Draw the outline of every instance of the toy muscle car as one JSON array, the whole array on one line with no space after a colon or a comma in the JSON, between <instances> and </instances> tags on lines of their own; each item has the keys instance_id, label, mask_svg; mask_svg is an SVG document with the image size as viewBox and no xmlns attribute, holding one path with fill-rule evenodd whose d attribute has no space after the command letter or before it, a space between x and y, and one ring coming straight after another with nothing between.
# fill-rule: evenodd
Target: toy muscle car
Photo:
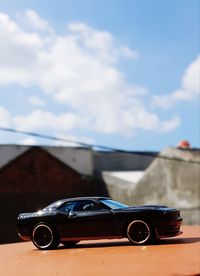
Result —
<instances>
[{"instance_id":1,"label":"toy muscle car","mask_svg":"<svg viewBox=\"0 0 200 276\"><path fill-rule=\"evenodd\" d=\"M179 210L170 208L166 206L148 205L150 206L128 206L106 197L80 197L78 198L70 198L57 201L48 206L40 211L32 213L23 213L18 216L17 221L17 228L19 236L24 240L31 240L38 249L46 250L55 248L61 243L67 246L72 246L82 240L109 238L128 238L131 243L137 245L141 245L151 243L156 239L160 238L176 236L182 233L180 227L182 220Z\"/></svg>"}]
</instances>

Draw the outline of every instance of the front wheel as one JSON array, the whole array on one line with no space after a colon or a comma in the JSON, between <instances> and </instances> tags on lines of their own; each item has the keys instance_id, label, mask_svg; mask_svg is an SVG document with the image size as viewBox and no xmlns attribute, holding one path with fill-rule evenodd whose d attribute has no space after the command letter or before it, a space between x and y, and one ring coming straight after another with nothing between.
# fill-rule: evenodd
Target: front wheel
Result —
<instances>
[{"instance_id":1,"label":"front wheel","mask_svg":"<svg viewBox=\"0 0 200 276\"><path fill-rule=\"evenodd\" d=\"M45 250L52 249L56 248L59 244L59 240L54 229L50 226L46 224L39 224L35 226L35 227L32 234L32 240L34 244L38 249Z\"/></svg>"},{"instance_id":2,"label":"front wheel","mask_svg":"<svg viewBox=\"0 0 200 276\"><path fill-rule=\"evenodd\" d=\"M152 229L148 223L142 220L135 220L130 223L129 224L127 228L127 236L129 240L132 244L139 245L141 245L149 243L152 239L153 236Z\"/></svg>"}]
</instances>

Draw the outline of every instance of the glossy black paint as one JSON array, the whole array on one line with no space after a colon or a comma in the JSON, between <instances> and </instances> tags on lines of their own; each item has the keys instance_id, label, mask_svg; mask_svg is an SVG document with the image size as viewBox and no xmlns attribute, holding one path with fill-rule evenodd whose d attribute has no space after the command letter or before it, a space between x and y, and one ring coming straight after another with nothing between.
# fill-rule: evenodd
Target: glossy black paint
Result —
<instances>
[{"instance_id":1,"label":"glossy black paint","mask_svg":"<svg viewBox=\"0 0 200 276\"><path fill-rule=\"evenodd\" d=\"M73 241L77 241L89 239L114 238L120 238L127 237L128 229L132 222L144 222L144 227L148 226L151 231L151 236L159 238L175 236L181 234L180 227L182 220L179 210L163 206L152 205L148 206L126 206L120 205L113 208L108 205L112 203L111 199L103 197L81 197L77 198L72 198L61 200L47 207L40 211L32 213L24 213L19 215L17 219L17 231L21 238L25 240L33 240L33 232L36 226L41 224L46 225L51 229L59 242ZM146 242L144 238L144 243Z\"/></svg>"}]
</instances>

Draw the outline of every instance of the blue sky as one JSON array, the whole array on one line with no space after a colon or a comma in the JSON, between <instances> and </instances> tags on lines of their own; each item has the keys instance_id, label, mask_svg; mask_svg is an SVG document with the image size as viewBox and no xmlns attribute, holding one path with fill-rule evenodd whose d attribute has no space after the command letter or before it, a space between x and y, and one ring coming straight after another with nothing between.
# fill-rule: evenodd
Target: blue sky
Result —
<instances>
[{"instance_id":1,"label":"blue sky","mask_svg":"<svg viewBox=\"0 0 200 276\"><path fill-rule=\"evenodd\" d=\"M160 150L168 145L175 146L182 139L188 139L193 147L200 147L200 87L199 83L200 67L200 26L200 1L170 0L130 0L123 1L115 0L106 0L24 1L0 1L0 126L50 135L81 141L88 143L132 150ZM35 144L56 144L50 141L28 137L20 135L0 132L0 143Z\"/></svg>"}]
</instances>

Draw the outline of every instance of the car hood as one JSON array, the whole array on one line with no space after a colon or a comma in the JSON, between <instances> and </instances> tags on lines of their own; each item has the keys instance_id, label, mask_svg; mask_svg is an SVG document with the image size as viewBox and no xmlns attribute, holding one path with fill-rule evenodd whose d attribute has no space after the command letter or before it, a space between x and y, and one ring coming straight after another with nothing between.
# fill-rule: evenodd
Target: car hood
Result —
<instances>
[{"instance_id":1,"label":"car hood","mask_svg":"<svg viewBox=\"0 0 200 276\"><path fill-rule=\"evenodd\" d=\"M47 211L42 210L35 212L23 213L19 214L19 218L18 216L19 219L31 217L39 217L43 216L52 215L53 212L51 211Z\"/></svg>"}]
</instances>

